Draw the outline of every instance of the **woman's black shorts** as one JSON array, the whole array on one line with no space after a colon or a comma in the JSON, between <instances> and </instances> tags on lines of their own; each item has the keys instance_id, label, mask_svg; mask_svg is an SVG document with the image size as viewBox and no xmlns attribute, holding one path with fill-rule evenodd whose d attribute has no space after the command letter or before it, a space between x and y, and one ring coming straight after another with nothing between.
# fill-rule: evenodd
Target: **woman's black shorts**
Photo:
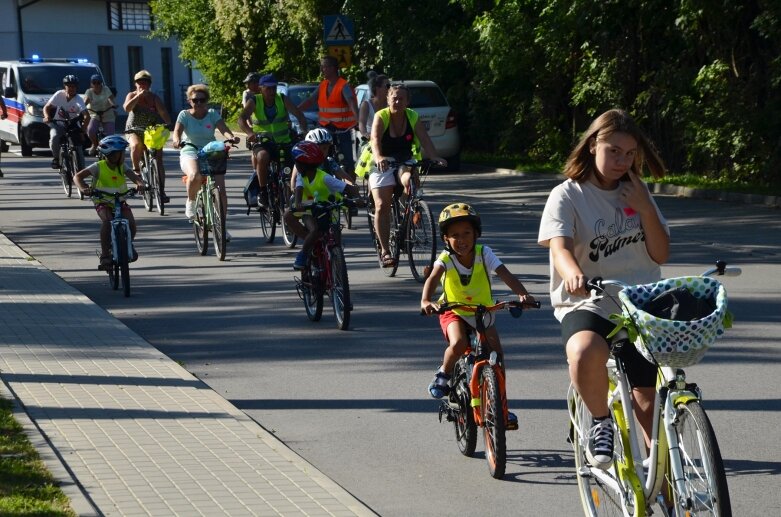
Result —
<instances>
[{"instance_id":1,"label":"woman's black shorts","mask_svg":"<svg viewBox=\"0 0 781 517\"><path fill-rule=\"evenodd\" d=\"M615 328L616 324L588 310L577 310L567 314L563 319L561 325L563 343L566 345L571 336L580 331L587 330L595 332L607 340L607 335ZM629 382L632 387L652 387L656 386L657 367L645 359L633 345L624 348L622 355Z\"/></svg>"}]
</instances>

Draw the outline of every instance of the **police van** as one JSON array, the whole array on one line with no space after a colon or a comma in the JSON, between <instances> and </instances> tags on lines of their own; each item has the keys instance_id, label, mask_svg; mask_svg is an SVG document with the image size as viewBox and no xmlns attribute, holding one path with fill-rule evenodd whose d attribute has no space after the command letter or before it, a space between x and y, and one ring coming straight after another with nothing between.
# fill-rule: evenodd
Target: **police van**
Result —
<instances>
[{"instance_id":1,"label":"police van","mask_svg":"<svg viewBox=\"0 0 781 517\"><path fill-rule=\"evenodd\" d=\"M43 107L52 95L63 88L62 78L68 75L76 75L79 80L78 92L82 94L89 88L91 75L103 76L98 66L84 59L68 58L42 58L34 57L13 61L0 61L0 85L9 118L0 121L0 139L7 142L20 145L22 156L32 156L32 148L49 148L49 126L43 122Z\"/></svg>"}]
</instances>

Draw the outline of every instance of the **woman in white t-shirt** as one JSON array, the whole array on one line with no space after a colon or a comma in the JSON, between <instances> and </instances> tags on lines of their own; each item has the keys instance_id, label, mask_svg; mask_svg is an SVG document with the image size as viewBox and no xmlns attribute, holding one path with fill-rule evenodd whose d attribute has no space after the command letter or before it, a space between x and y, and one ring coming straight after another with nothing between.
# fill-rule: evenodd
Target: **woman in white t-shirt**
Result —
<instances>
[{"instance_id":1,"label":"woman in white t-shirt","mask_svg":"<svg viewBox=\"0 0 781 517\"><path fill-rule=\"evenodd\" d=\"M201 185L197 156L198 151L209 143L215 140L215 131L219 130L224 136L228 135L236 144L238 140L216 111L208 107L209 95L208 87L203 84L197 84L187 87L187 98L191 105L190 109L181 111L177 117L172 138L173 147L177 148L186 143L194 144L184 146L180 152L180 166L182 171L187 177L186 185L187 195L185 214L188 219L192 219L194 215L194 202ZM224 174L215 174L214 179L220 189L223 205L227 211L227 197L225 186Z\"/></svg>"},{"instance_id":2,"label":"woman in white t-shirt","mask_svg":"<svg viewBox=\"0 0 781 517\"><path fill-rule=\"evenodd\" d=\"M550 294L555 316L561 323L571 380L594 418L592 437L586 454L592 465L606 469L611 465L613 453L613 429L607 402L608 379L606 365L610 349L606 337L615 326L608 318L609 314L621 311L607 297L598 303L587 301L586 280L600 276L632 284L653 282L660 278L660 265L667 261L669 254L669 229L641 176L645 161L652 175L657 178L664 176L665 167L652 145L625 111L615 109L605 112L593 121L569 156L563 172L569 179L552 190L545 206L539 230L538 243L550 249ZM627 371L633 390L635 413L644 429L649 431L652 418L656 368L630 346Z\"/></svg>"}]
</instances>

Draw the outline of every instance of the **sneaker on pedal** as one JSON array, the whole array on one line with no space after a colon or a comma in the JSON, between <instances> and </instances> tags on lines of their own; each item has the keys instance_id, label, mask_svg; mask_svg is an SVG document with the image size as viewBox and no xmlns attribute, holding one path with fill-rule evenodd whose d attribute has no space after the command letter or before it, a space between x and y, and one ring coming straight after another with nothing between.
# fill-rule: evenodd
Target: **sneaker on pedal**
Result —
<instances>
[{"instance_id":1,"label":"sneaker on pedal","mask_svg":"<svg viewBox=\"0 0 781 517\"><path fill-rule=\"evenodd\" d=\"M60 164L58 160L57 159L53 159L51 163L51 168L57 170L55 169L60 169Z\"/></svg>"},{"instance_id":2,"label":"sneaker on pedal","mask_svg":"<svg viewBox=\"0 0 781 517\"><path fill-rule=\"evenodd\" d=\"M513 413L508 411L508 414L506 428L508 430L516 430L519 428L517 415Z\"/></svg>"},{"instance_id":3,"label":"sneaker on pedal","mask_svg":"<svg viewBox=\"0 0 781 517\"><path fill-rule=\"evenodd\" d=\"M113 262L111 256L109 255L103 255L105 256L100 256L98 270L104 271L108 271L111 267Z\"/></svg>"},{"instance_id":4,"label":"sneaker on pedal","mask_svg":"<svg viewBox=\"0 0 781 517\"><path fill-rule=\"evenodd\" d=\"M195 217L194 206L194 201L188 199L186 202L185 211L185 215L187 219L192 219Z\"/></svg>"},{"instance_id":5,"label":"sneaker on pedal","mask_svg":"<svg viewBox=\"0 0 781 517\"><path fill-rule=\"evenodd\" d=\"M436 374L434 379L428 387L429 394L436 399L441 399L449 393L450 389L449 382L450 376L440 371L439 370Z\"/></svg>"},{"instance_id":6,"label":"sneaker on pedal","mask_svg":"<svg viewBox=\"0 0 781 517\"><path fill-rule=\"evenodd\" d=\"M609 469L613 461L614 436L613 421L609 416L601 419L594 419L592 426L588 433L588 446L586 449L586 456L590 464L595 467L604 470Z\"/></svg>"},{"instance_id":7,"label":"sneaker on pedal","mask_svg":"<svg viewBox=\"0 0 781 517\"><path fill-rule=\"evenodd\" d=\"M161 196L162 202L165 204L170 203L170 197L167 195L163 193Z\"/></svg>"},{"instance_id":8,"label":"sneaker on pedal","mask_svg":"<svg viewBox=\"0 0 781 517\"><path fill-rule=\"evenodd\" d=\"M261 190L259 195L258 196L257 201L258 207L262 208L266 208L267 207L269 202L268 199L268 192L265 187L261 187Z\"/></svg>"},{"instance_id":9,"label":"sneaker on pedal","mask_svg":"<svg viewBox=\"0 0 781 517\"><path fill-rule=\"evenodd\" d=\"M304 250L300 250L297 254L294 262L293 269L299 271L303 270L306 266L306 262L307 256L306 252Z\"/></svg>"}]
</instances>

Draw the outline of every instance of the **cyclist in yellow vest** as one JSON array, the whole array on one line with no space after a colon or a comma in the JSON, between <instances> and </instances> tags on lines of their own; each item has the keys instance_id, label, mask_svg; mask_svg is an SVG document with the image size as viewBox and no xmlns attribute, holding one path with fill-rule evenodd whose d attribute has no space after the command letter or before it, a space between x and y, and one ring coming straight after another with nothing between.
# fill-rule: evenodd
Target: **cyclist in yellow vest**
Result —
<instances>
[{"instance_id":1,"label":"cyclist in yellow vest","mask_svg":"<svg viewBox=\"0 0 781 517\"><path fill-rule=\"evenodd\" d=\"M534 298L521 283L496 256L489 247L476 243L482 232L481 220L475 209L464 203L454 203L444 208L439 217L440 236L445 243L445 250L439 255L424 286L421 299L421 309L427 314L431 314L444 302L459 302L473 304L493 305L494 301L491 288L490 271L494 272L523 302L534 302ZM440 315L440 325L448 344L442 363L428 389L432 397L441 398L448 394L450 375L458 359L467 350L467 324L474 329L475 321L468 311L450 310ZM502 351L497 330L493 324L486 329L486 336L492 347L502 357ZM441 280L443 292L437 303L431 300ZM509 423L517 422L516 416L510 413Z\"/></svg>"},{"instance_id":2,"label":"cyclist in yellow vest","mask_svg":"<svg viewBox=\"0 0 781 517\"><path fill-rule=\"evenodd\" d=\"M317 90L308 98L298 105L299 109L306 110L317 102L319 125L331 131L334 137L334 143L342 157L341 164L350 175L354 172L355 164L353 141L353 130L357 125L359 111L355 94L348 82L339 75L338 60L332 56L323 56L321 60L321 72L324 79L320 83Z\"/></svg>"},{"instance_id":3,"label":"cyclist in yellow vest","mask_svg":"<svg viewBox=\"0 0 781 517\"><path fill-rule=\"evenodd\" d=\"M369 183L375 207L375 230L381 245L383 267L394 267L394 259L389 250L390 220L392 196L394 190L399 182L406 188L411 180L411 173L394 166L394 162L399 164L414 157L413 146L422 150L422 155L445 166L447 162L436 154L436 150L423 125L419 122L417 113L409 107L409 91L403 83L392 84L388 94L388 106L375 114L371 132L371 146L375 164L369 177Z\"/></svg>"},{"instance_id":4,"label":"cyclist in yellow vest","mask_svg":"<svg viewBox=\"0 0 781 517\"><path fill-rule=\"evenodd\" d=\"M320 165L325 161L325 156L316 143L309 141L303 141L293 146L292 153L298 173L293 205L284 214L285 222L296 235L303 240L302 248L297 255L293 268L297 270L304 269L306 262L306 258L311 251L314 244L321 234L317 224L311 216L303 216L303 224L294 214L302 212L302 204L308 204L319 201L327 201L330 195L341 196L343 193L352 197L357 197L359 193L357 186L350 185L320 169Z\"/></svg>"},{"instance_id":5,"label":"cyclist in yellow vest","mask_svg":"<svg viewBox=\"0 0 781 517\"><path fill-rule=\"evenodd\" d=\"M91 196L93 188L108 192L123 192L127 190L126 179L133 181L138 189L139 193L143 193L144 185L141 176L131 169L125 166L125 151L129 144L124 138L118 135L113 135L103 138L98 145L98 150L105 158L78 172L74 178L75 184L85 196ZM112 262L110 247L111 239L111 221L114 215L114 197L110 199L98 198L94 199L95 207L98 215L102 222L100 234L101 252L99 269L103 269L110 266ZM122 214L129 222L131 233L131 239L135 237L136 231L136 226L132 211L125 201L122 201ZM92 177L91 186L87 186L84 181L88 176ZM131 261L137 260L138 256L133 247L133 255Z\"/></svg>"},{"instance_id":6,"label":"cyclist in yellow vest","mask_svg":"<svg viewBox=\"0 0 781 517\"><path fill-rule=\"evenodd\" d=\"M286 160L290 162L290 148L292 144L290 133L290 124L288 112L293 113L299 121L300 127L306 128L306 120L304 115L288 97L277 92L278 81L273 74L266 74L260 78L259 83L261 93L247 100L238 121L239 126L247 136L247 145L252 151L254 158L254 164L260 188L258 203L262 208L268 204L267 187L268 167L271 160L278 160L280 155L280 149L283 148ZM257 134L266 133L268 138L264 138L259 141ZM292 167L292 162L287 164Z\"/></svg>"}]
</instances>

